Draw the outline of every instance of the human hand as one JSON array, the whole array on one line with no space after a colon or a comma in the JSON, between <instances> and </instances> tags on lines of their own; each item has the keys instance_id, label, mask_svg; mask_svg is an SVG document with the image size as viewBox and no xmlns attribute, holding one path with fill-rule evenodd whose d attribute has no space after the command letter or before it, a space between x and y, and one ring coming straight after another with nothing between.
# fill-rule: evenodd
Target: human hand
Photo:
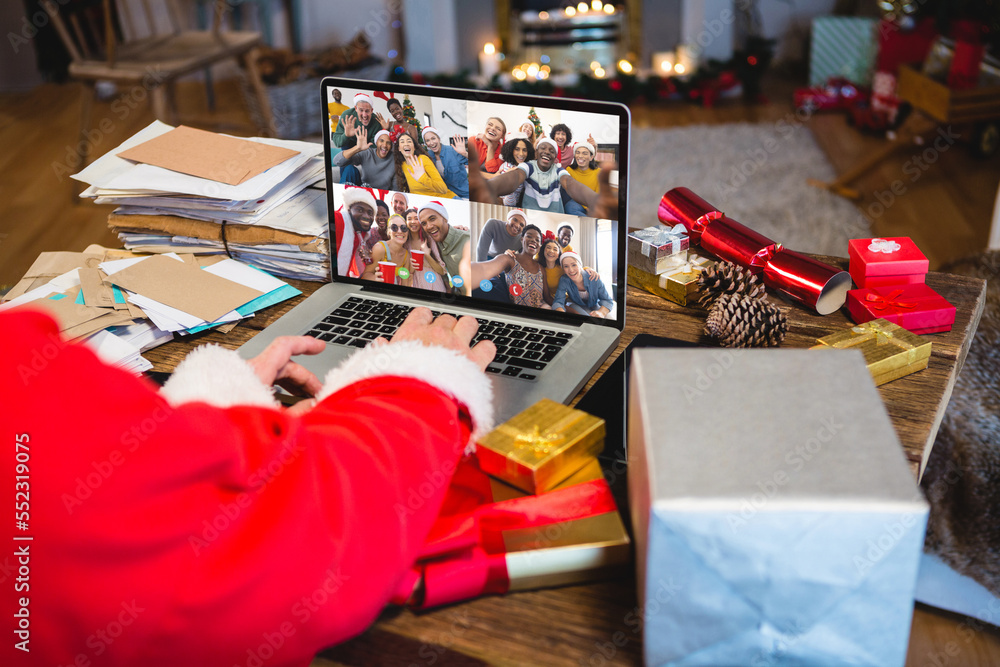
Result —
<instances>
[{"instance_id":1,"label":"human hand","mask_svg":"<svg viewBox=\"0 0 1000 667\"><path fill-rule=\"evenodd\" d=\"M591 144L595 149L596 151L597 145L597 141L593 138L592 134L588 134L587 142Z\"/></svg>"},{"instance_id":2,"label":"human hand","mask_svg":"<svg viewBox=\"0 0 1000 667\"><path fill-rule=\"evenodd\" d=\"M508 249L504 251L504 254L516 259L516 253L512 250Z\"/></svg>"},{"instance_id":3,"label":"human hand","mask_svg":"<svg viewBox=\"0 0 1000 667\"><path fill-rule=\"evenodd\" d=\"M595 311L590 311L590 315L594 317L603 318L605 317L605 315L602 311L598 310L593 310Z\"/></svg>"},{"instance_id":4,"label":"human hand","mask_svg":"<svg viewBox=\"0 0 1000 667\"><path fill-rule=\"evenodd\" d=\"M594 208L593 216L599 219L606 219L613 220L617 219L619 207L617 188L612 188L609 180L611 171L616 168L615 162L606 161L601 164L600 171L598 175L598 185L599 183L597 204Z\"/></svg>"},{"instance_id":5,"label":"human hand","mask_svg":"<svg viewBox=\"0 0 1000 667\"><path fill-rule=\"evenodd\" d=\"M415 340L427 345L433 345L456 351L471 360L484 371L496 354L496 348L492 341L481 341L471 348L470 343L478 330L479 326L475 318L470 316L465 316L457 320L452 315L441 315L435 319L428 308L420 307L412 311L392 338L392 342L411 340Z\"/></svg>"},{"instance_id":6,"label":"human hand","mask_svg":"<svg viewBox=\"0 0 1000 667\"><path fill-rule=\"evenodd\" d=\"M352 115L348 115L344 117L344 126L345 130L344 134L348 137L355 136L357 132L356 118Z\"/></svg>"},{"instance_id":7,"label":"human hand","mask_svg":"<svg viewBox=\"0 0 1000 667\"><path fill-rule=\"evenodd\" d=\"M357 134L357 145L359 150L365 150L371 145L368 141L367 129L363 127L359 127Z\"/></svg>"},{"instance_id":8,"label":"human hand","mask_svg":"<svg viewBox=\"0 0 1000 667\"><path fill-rule=\"evenodd\" d=\"M277 385L298 396L313 396L321 390L322 384L315 375L297 363L291 360L292 356L300 354L317 354L323 351L326 346L324 342L310 336L282 336L277 338L258 355L247 362L265 386ZM309 409L315 403L311 401L303 401L288 409L293 412L301 412Z\"/></svg>"},{"instance_id":9,"label":"human hand","mask_svg":"<svg viewBox=\"0 0 1000 667\"><path fill-rule=\"evenodd\" d=\"M456 133L453 138L454 140L454 147L455 151L464 157L468 158L467 140L466 138Z\"/></svg>"},{"instance_id":10,"label":"human hand","mask_svg":"<svg viewBox=\"0 0 1000 667\"><path fill-rule=\"evenodd\" d=\"M494 202L497 198L480 169L479 152L474 150L469 152L468 176L470 196L470 201L486 203Z\"/></svg>"},{"instance_id":11,"label":"human hand","mask_svg":"<svg viewBox=\"0 0 1000 667\"><path fill-rule=\"evenodd\" d=\"M601 279L599 273L595 270L589 267L584 267L584 270L587 274L589 279L593 281Z\"/></svg>"},{"instance_id":12,"label":"human hand","mask_svg":"<svg viewBox=\"0 0 1000 667\"><path fill-rule=\"evenodd\" d=\"M390 130L390 125L384 118L381 113L377 112L374 115L376 119L380 124L384 130Z\"/></svg>"},{"instance_id":13,"label":"human hand","mask_svg":"<svg viewBox=\"0 0 1000 667\"><path fill-rule=\"evenodd\" d=\"M414 180L418 180L425 174L425 170L422 161L415 155L411 153L405 156L406 163L410 165L412 172L412 176Z\"/></svg>"}]
</instances>

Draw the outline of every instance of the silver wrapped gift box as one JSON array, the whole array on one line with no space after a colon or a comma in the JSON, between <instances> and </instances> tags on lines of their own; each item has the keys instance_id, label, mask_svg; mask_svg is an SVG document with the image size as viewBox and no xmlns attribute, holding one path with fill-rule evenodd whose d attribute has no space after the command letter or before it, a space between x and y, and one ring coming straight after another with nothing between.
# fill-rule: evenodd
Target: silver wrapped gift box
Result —
<instances>
[{"instance_id":1,"label":"silver wrapped gift box","mask_svg":"<svg viewBox=\"0 0 1000 667\"><path fill-rule=\"evenodd\" d=\"M904 665L913 608L913 596L928 512L863 358L859 351L683 349L638 349L633 359L629 401L629 492L636 547L639 596L644 618L644 652L647 665Z\"/></svg>"},{"instance_id":2,"label":"silver wrapped gift box","mask_svg":"<svg viewBox=\"0 0 1000 667\"><path fill-rule=\"evenodd\" d=\"M657 275L686 263L690 240L685 227L679 223L672 228L665 225L658 225L632 231L628 234L627 245L627 260L629 265L652 274Z\"/></svg>"}]
</instances>

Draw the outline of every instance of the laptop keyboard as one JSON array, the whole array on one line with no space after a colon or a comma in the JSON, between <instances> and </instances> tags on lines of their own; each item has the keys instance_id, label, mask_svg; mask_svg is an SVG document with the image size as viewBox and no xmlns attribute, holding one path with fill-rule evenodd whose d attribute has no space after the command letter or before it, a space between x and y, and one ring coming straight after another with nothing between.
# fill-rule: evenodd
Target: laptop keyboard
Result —
<instances>
[{"instance_id":1,"label":"laptop keyboard","mask_svg":"<svg viewBox=\"0 0 1000 667\"><path fill-rule=\"evenodd\" d=\"M497 355L486 372L532 381L565 347L574 338L571 333L509 323L487 318L477 318L479 329L473 341L492 340L497 348ZM328 343L363 348L378 337L391 338L414 306L360 297L350 297L311 329L308 334ZM432 311L436 318L442 311ZM459 317L457 313L444 313Z\"/></svg>"}]
</instances>

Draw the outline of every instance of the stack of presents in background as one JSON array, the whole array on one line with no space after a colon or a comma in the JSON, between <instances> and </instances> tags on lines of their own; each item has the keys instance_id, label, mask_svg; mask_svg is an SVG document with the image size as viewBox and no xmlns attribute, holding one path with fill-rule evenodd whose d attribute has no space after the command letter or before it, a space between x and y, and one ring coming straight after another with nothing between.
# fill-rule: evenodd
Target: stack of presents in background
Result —
<instances>
[{"instance_id":1,"label":"stack of presents in background","mask_svg":"<svg viewBox=\"0 0 1000 667\"><path fill-rule=\"evenodd\" d=\"M813 18L809 70L810 91L827 91L833 95L811 96L805 88L796 93L797 104L808 98L819 100L812 109L845 108L858 128L879 131L892 128L905 118L896 116L902 107L896 89L904 66L908 66L955 91L1000 84L1000 63L985 53L984 42L995 27L982 22L956 18L946 25L939 20L941 16L922 16L918 10L921 3L899 3L910 7L881 19L843 16L826 16ZM846 93L853 99L845 100L839 88L848 83L859 88ZM943 27L947 34L938 34ZM956 17L962 10L955 8Z\"/></svg>"},{"instance_id":2,"label":"stack of presents in background","mask_svg":"<svg viewBox=\"0 0 1000 667\"><path fill-rule=\"evenodd\" d=\"M474 454L463 459L456 469L443 471L453 475L442 509L415 566L400 585L392 601L415 608L428 608L473 598L479 595L579 583L625 570L632 561L630 539L597 456L604 449L605 421L545 398L480 438Z\"/></svg>"}]
</instances>

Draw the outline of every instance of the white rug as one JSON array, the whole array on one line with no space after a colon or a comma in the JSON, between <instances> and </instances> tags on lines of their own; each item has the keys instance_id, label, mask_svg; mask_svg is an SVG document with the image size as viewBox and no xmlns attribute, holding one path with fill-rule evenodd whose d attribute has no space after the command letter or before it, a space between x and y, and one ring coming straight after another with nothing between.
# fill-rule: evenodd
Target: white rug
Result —
<instances>
[{"instance_id":1,"label":"white rug","mask_svg":"<svg viewBox=\"0 0 1000 667\"><path fill-rule=\"evenodd\" d=\"M635 226L655 225L657 205L664 192L674 187L686 186L732 218L793 250L846 257L848 239L870 236L870 223L852 203L806 183L807 177L831 181L836 174L807 127L782 122L759 124L695 125L666 130L633 129L630 194L630 225Z\"/></svg>"}]
</instances>

